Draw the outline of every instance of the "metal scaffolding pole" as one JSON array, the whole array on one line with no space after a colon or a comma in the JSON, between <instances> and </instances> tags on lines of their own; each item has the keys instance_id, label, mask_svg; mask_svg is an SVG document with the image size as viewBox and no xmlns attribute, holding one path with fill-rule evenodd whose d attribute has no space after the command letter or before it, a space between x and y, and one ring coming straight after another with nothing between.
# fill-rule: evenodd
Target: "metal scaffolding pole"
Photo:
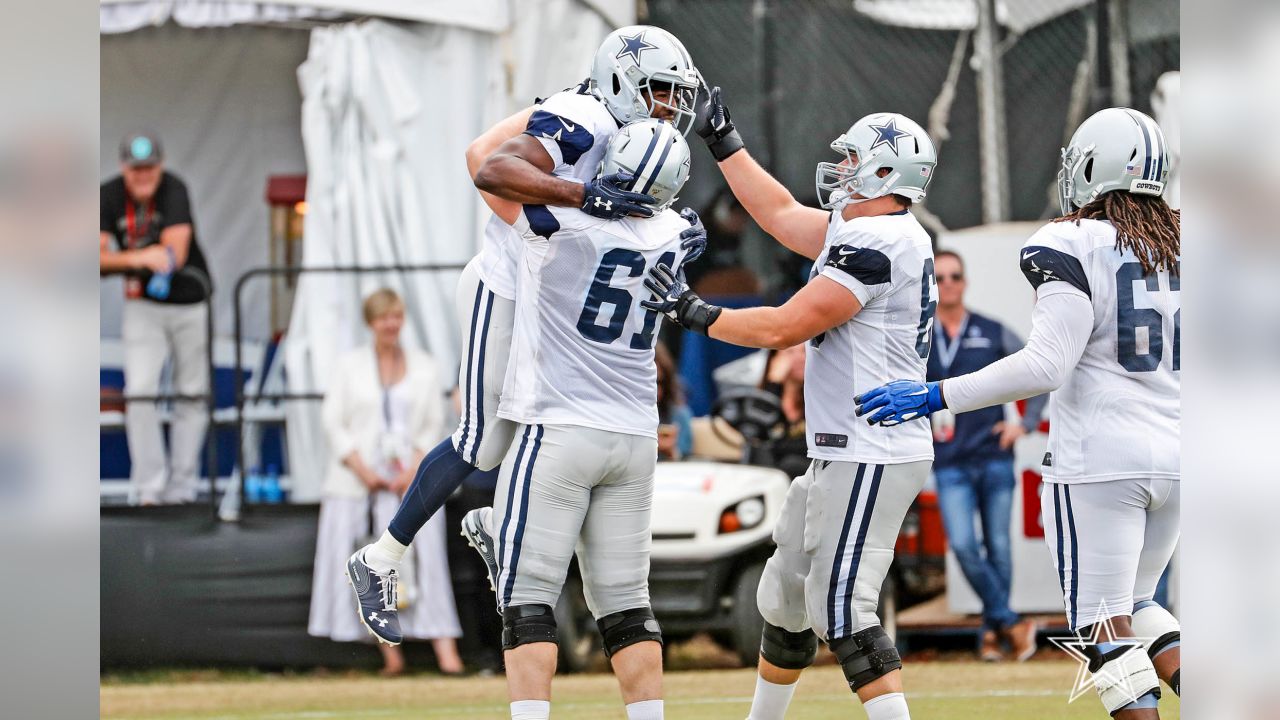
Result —
<instances>
[{"instance_id":1,"label":"metal scaffolding pole","mask_svg":"<svg viewBox=\"0 0 1280 720\"><path fill-rule=\"evenodd\" d=\"M977 76L982 186L983 223L1003 222L1009 218L1009 181L1007 161L1007 137L1005 123L1002 64L999 49L998 28L995 13L995 0L977 0L979 13L978 24L975 39L975 61Z\"/></svg>"},{"instance_id":2,"label":"metal scaffolding pole","mask_svg":"<svg viewBox=\"0 0 1280 720\"><path fill-rule=\"evenodd\" d=\"M1123 0L1106 0L1108 39L1108 50L1112 101L1115 106L1128 107L1132 105L1132 95L1130 81L1130 69L1128 49L1128 24Z\"/></svg>"}]
</instances>

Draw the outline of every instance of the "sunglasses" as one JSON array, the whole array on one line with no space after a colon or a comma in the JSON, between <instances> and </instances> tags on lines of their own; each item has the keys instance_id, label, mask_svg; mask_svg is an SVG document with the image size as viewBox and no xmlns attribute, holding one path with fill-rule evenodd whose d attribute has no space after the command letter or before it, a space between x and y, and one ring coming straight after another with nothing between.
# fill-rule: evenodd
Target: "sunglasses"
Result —
<instances>
[{"instance_id":1,"label":"sunglasses","mask_svg":"<svg viewBox=\"0 0 1280 720\"><path fill-rule=\"evenodd\" d=\"M937 281L948 280L954 282L958 282L964 280L964 275L961 273L954 273L950 274L941 274L937 275Z\"/></svg>"}]
</instances>

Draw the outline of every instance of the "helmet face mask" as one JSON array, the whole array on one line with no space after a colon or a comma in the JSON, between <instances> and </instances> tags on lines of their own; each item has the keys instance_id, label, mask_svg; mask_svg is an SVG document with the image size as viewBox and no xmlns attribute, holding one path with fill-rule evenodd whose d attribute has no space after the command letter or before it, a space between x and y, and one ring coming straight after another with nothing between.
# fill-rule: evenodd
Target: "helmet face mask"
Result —
<instances>
[{"instance_id":1,"label":"helmet face mask","mask_svg":"<svg viewBox=\"0 0 1280 720\"><path fill-rule=\"evenodd\" d=\"M670 73L656 73L636 84L637 94L640 101L638 109L641 117L650 117L666 120L674 124L682 135L687 135L696 119L696 103L698 92L698 86L695 79L691 85L689 78L678 78ZM666 100L660 99L659 94L666 96ZM660 117L657 113L661 111L666 116Z\"/></svg>"},{"instance_id":2,"label":"helmet face mask","mask_svg":"<svg viewBox=\"0 0 1280 720\"><path fill-rule=\"evenodd\" d=\"M1058 185L1060 204L1064 215L1068 214L1076 208L1074 200L1076 183L1074 179L1084 166L1089 156L1093 152L1094 146L1083 149L1077 147L1063 148L1061 165L1058 175Z\"/></svg>"},{"instance_id":3,"label":"helmet face mask","mask_svg":"<svg viewBox=\"0 0 1280 720\"><path fill-rule=\"evenodd\" d=\"M591 89L605 104L618 122L627 123L651 117L658 113L675 124L682 134L687 134L695 122L700 78L682 44L674 36L659 28L647 26L631 26L617 29L605 39L597 53L591 69ZM666 96L665 100L655 97L660 93Z\"/></svg>"}]
</instances>

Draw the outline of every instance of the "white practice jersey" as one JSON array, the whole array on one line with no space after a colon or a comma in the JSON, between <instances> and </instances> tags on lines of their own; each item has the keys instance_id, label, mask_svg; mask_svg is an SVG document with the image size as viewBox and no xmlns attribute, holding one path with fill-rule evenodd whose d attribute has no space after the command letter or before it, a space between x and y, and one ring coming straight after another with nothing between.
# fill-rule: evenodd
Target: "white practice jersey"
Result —
<instances>
[{"instance_id":1,"label":"white practice jersey","mask_svg":"<svg viewBox=\"0 0 1280 720\"><path fill-rule=\"evenodd\" d=\"M1020 254L1020 267L1041 298L1054 293L1077 293L1089 298L1093 308L1093 329L1080 360L1063 385L1051 395L1049 442L1042 473L1045 479L1060 482L1085 482L1129 478L1178 478L1180 474L1179 432L1180 424L1180 281L1178 275L1163 270L1147 277L1132 252L1116 250L1116 232L1109 222L1095 220L1048 223L1025 243Z\"/></svg>"},{"instance_id":2,"label":"white practice jersey","mask_svg":"<svg viewBox=\"0 0 1280 720\"><path fill-rule=\"evenodd\" d=\"M896 379L925 380L926 364L931 344L937 293L931 239L911 213L905 212L844 221L838 212L832 213L823 250L815 263L811 280L820 274L841 284L856 296L863 307L852 319L808 341L805 372L805 407L809 457L816 459L891 464L933 459L932 434L928 423L907 423L892 427L873 426L855 415L854 396Z\"/></svg>"},{"instance_id":3,"label":"white practice jersey","mask_svg":"<svg viewBox=\"0 0 1280 720\"><path fill-rule=\"evenodd\" d=\"M658 415L656 405L657 381L653 347L661 318L638 304L649 296L643 285L649 269L661 262L672 267L683 257L679 236L690 224L670 209L650 219L603 220L570 208L526 206L515 226L526 245L519 264L518 293L510 359L498 413L500 417L527 424L567 424L656 438Z\"/></svg>"},{"instance_id":4,"label":"white practice jersey","mask_svg":"<svg viewBox=\"0 0 1280 720\"><path fill-rule=\"evenodd\" d=\"M584 83L577 87L557 93L546 99L536 108L524 132L538 139L554 161L553 175L583 183L595 177L609 142L620 126L602 102L587 91ZM491 216L486 224L477 272L490 290L506 299L515 299L517 263L523 248L520 234L496 216Z\"/></svg>"}]
</instances>

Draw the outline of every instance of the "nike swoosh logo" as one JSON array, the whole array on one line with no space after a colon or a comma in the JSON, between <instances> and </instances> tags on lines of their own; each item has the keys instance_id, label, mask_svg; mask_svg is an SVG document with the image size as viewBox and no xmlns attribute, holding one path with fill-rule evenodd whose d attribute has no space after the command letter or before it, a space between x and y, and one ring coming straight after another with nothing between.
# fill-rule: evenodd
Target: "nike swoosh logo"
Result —
<instances>
[{"instance_id":1,"label":"nike swoosh logo","mask_svg":"<svg viewBox=\"0 0 1280 720\"><path fill-rule=\"evenodd\" d=\"M1023 255L1022 258L1024 261L1033 256L1039 253L1041 251L1036 251L1032 252L1028 252Z\"/></svg>"},{"instance_id":2,"label":"nike swoosh logo","mask_svg":"<svg viewBox=\"0 0 1280 720\"><path fill-rule=\"evenodd\" d=\"M576 125L570 123L566 121L562 118L559 118L560 121L566 130L568 130L571 134L576 129Z\"/></svg>"},{"instance_id":3,"label":"nike swoosh logo","mask_svg":"<svg viewBox=\"0 0 1280 720\"><path fill-rule=\"evenodd\" d=\"M854 254L859 250L856 248L849 248L845 246L842 246L837 249L838 254L842 256L846 256Z\"/></svg>"}]
</instances>

